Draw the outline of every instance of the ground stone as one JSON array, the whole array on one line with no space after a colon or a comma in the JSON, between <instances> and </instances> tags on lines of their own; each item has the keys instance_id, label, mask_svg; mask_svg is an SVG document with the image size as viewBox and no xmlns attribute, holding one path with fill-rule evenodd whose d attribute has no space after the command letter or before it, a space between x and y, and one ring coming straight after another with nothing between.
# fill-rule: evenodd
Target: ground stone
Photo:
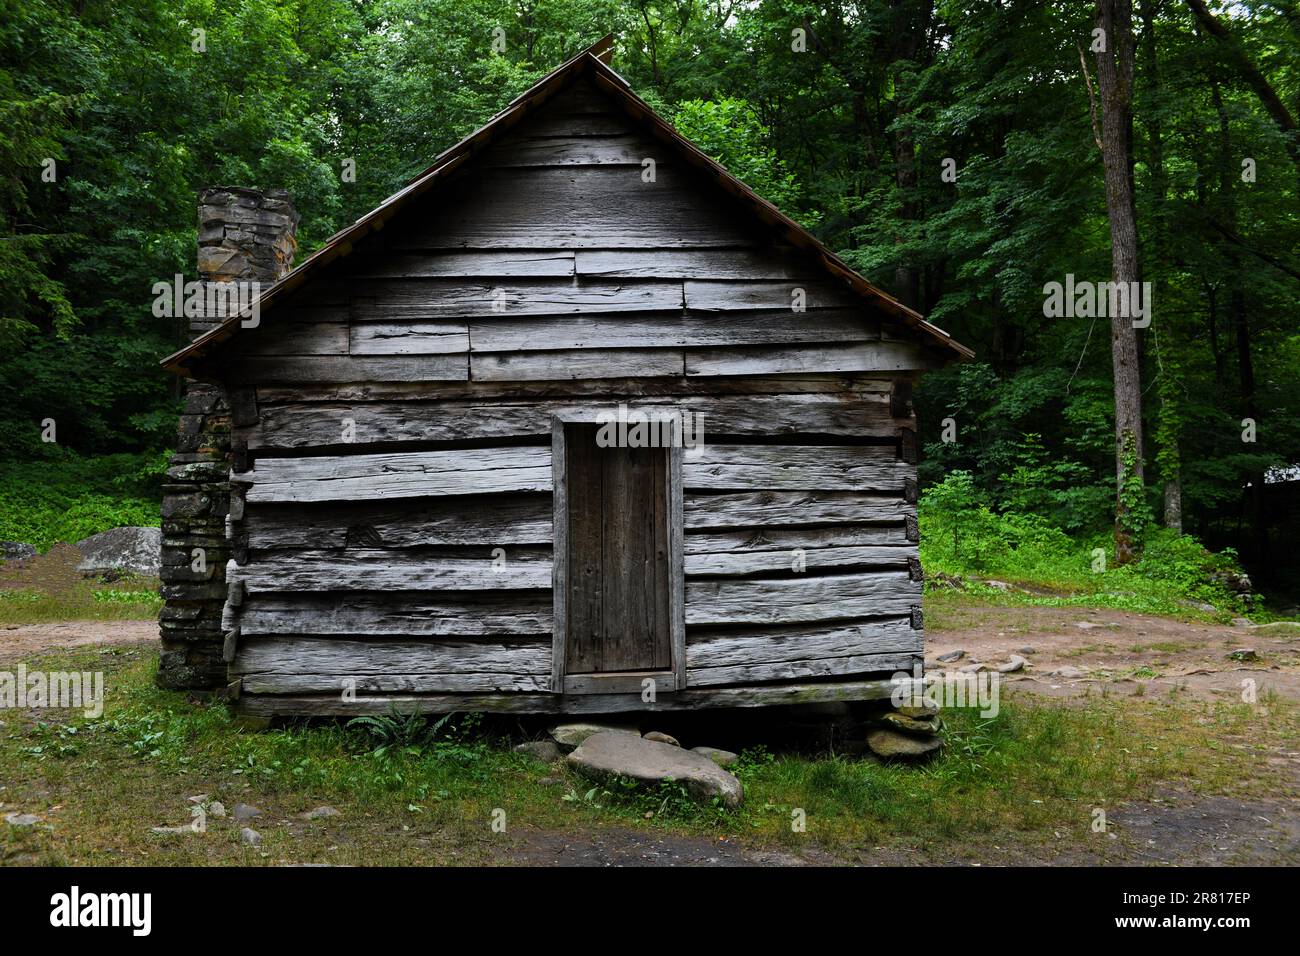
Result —
<instances>
[{"instance_id":1,"label":"ground stone","mask_svg":"<svg viewBox=\"0 0 1300 956\"><path fill-rule=\"evenodd\" d=\"M1252 626L1252 622L1247 618L1239 617L1231 619L1231 625L1235 627L1248 627Z\"/></svg>"},{"instance_id":2,"label":"ground stone","mask_svg":"<svg viewBox=\"0 0 1300 956\"><path fill-rule=\"evenodd\" d=\"M546 763L551 763L561 758L560 747L552 740L538 740L536 741L528 741L517 745L512 749L517 752L526 754Z\"/></svg>"},{"instance_id":3,"label":"ground stone","mask_svg":"<svg viewBox=\"0 0 1300 956\"><path fill-rule=\"evenodd\" d=\"M739 780L706 756L667 744L622 733L601 732L589 736L567 758L570 765L586 775L598 779L619 775L643 782L654 784L664 780L680 782L696 799L707 800L717 797L728 809L739 806L743 798L743 788Z\"/></svg>"},{"instance_id":4,"label":"ground stone","mask_svg":"<svg viewBox=\"0 0 1300 956\"><path fill-rule=\"evenodd\" d=\"M310 820L342 816L341 812L332 806L324 805L302 814L303 819Z\"/></svg>"},{"instance_id":5,"label":"ground stone","mask_svg":"<svg viewBox=\"0 0 1300 956\"><path fill-rule=\"evenodd\" d=\"M241 803L236 803L232 809L232 815L235 820L239 822L243 822L254 818L261 815L262 811L256 807Z\"/></svg>"},{"instance_id":6,"label":"ground stone","mask_svg":"<svg viewBox=\"0 0 1300 956\"><path fill-rule=\"evenodd\" d=\"M0 543L0 559L6 561L25 560L36 556L37 550L34 546L28 543L5 541Z\"/></svg>"},{"instance_id":7,"label":"ground stone","mask_svg":"<svg viewBox=\"0 0 1300 956\"><path fill-rule=\"evenodd\" d=\"M933 735L923 736L904 733L895 730L881 728L870 731L867 735L867 746L877 755L883 757L917 757L924 756L938 750L942 744L941 738Z\"/></svg>"},{"instance_id":8,"label":"ground stone","mask_svg":"<svg viewBox=\"0 0 1300 956\"><path fill-rule=\"evenodd\" d=\"M913 734L932 735L942 729L942 725L937 716L932 714L925 717L910 717L897 712L887 712L879 716L878 723L884 727Z\"/></svg>"},{"instance_id":9,"label":"ground stone","mask_svg":"<svg viewBox=\"0 0 1300 956\"><path fill-rule=\"evenodd\" d=\"M629 726L583 722L556 725L550 729L550 734L562 751L570 751L582 744L588 738L599 733L608 733L630 735L640 738L640 730Z\"/></svg>"},{"instance_id":10,"label":"ground stone","mask_svg":"<svg viewBox=\"0 0 1300 956\"><path fill-rule=\"evenodd\" d=\"M241 840L246 844L255 847L260 847L262 840L260 833L248 827L243 827L240 832Z\"/></svg>"},{"instance_id":11,"label":"ground stone","mask_svg":"<svg viewBox=\"0 0 1300 956\"><path fill-rule=\"evenodd\" d=\"M938 656L937 660L940 662L947 663L954 662L961 659L965 656L965 650L955 650Z\"/></svg>"},{"instance_id":12,"label":"ground stone","mask_svg":"<svg viewBox=\"0 0 1300 956\"><path fill-rule=\"evenodd\" d=\"M670 735L655 731L643 734L643 738L647 740L668 744L672 746L680 747L681 746L678 740Z\"/></svg>"},{"instance_id":13,"label":"ground stone","mask_svg":"<svg viewBox=\"0 0 1300 956\"><path fill-rule=\"evenodd\" d=\"M161 529L146 527L122 527L108 530L79 541L76 546L83 556L83 560L76 569L84 574L94 574L116 570L126 570L155 577L160 574L161 560Z\"/></svg>"},{"instance_id":14,"label":"ground stone","mask_svg":"<svg viewBox=\"0 0 1300 956\"><path fill-rule=\"evenodd\" d=\"M1048 677L1067 679L1076 679L1084 676L1084 671L1077 667L1070 665L1063 665L1049 673Z\"/></svg>"},{"instance_id":15,"label":"ground stone","mask_svg":"<svg viewBox=\"0 0 1300 956\"><path fill-rule=\"evenodd\" d=\"M12 826L19 827L32 826L41 821L37 815L12 812L5 816L6 823Z\"/></svg>"},{"instance_id":16,"label":"ground stone","mask_svg":"<svg viewBox=\"0 0 1300 956\"><path fill-rule=\"evenodd\" d=\"M895 707L895 712L903 716L911 718L930 718L938 715L939 711L938 705L924 698L913 697L914 703Z\"/></svg>"},{"instance_id":17,"label":"ground stone","mask_svg":"<svg viewBox=\"0 0 1300 956\"><path fill-rule=\"evenodd\" d=\"M1028 663L1024 657L1017 655L1011 655L1009 662L1005 664L1000 665L995 669L1000 673L1014 673L1022 670Z\"/></svg>"},{"instance_id":18,"label":"ground stone","mask_svg":"<svg viewBox=\"0 0 1300 956\"><path fill-rule=\"evenodd\" d=\"M705 746L698 746L690 749L691 751L702 755L724 768L730 767L738 761L739 757L736 753L716 748Z\"/></svg>"}]
</instances>

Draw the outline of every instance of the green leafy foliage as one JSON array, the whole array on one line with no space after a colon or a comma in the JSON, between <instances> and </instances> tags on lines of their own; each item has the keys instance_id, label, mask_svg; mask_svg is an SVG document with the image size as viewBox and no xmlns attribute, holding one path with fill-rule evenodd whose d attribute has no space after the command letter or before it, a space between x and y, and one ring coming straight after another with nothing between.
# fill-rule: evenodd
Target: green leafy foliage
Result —
<instances>
[{"instance_id":1,"label":"green leafy foliage","mask_svg":"<svg viewBox=\"0 0 1300 956\"><path fill-rule=\"evenodd\" d=\"M167 454L147 455L125 454L85 458L70 453L43 461L0 463L0 540L27 542L44 551L57 542L74 542L112 527L160 525L161 480Z\"/></svg>"}]
</instances>

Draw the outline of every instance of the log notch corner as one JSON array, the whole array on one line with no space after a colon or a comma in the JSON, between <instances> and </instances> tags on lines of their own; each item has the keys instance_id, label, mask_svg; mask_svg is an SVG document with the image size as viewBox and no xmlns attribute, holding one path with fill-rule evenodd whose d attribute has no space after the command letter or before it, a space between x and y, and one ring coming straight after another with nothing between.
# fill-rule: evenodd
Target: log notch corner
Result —
<instances>
[{"instance_id":1,"label":"log notch corner","mask_svg":"<svg viewBox=\"0 0 1300 956\"><path fill-rule=\"evenodd\" d=\"M209 689L225 685L226 680L221 619L227 592L224 570L231 551L226 528L230 497L230 402L222 389L212 384L186 380L176 453L170 462L163 491L161 578L164 603L160 618L161 657L157 683L168 689ZM296 249L295 235L299 217L284 191L218 187L202 191L199 196L197 272L201 282L258 281L265 288L288 272ZM191 339L217 325L221 317L206 314L188 319Z\"/></svg>"}]
</instances>

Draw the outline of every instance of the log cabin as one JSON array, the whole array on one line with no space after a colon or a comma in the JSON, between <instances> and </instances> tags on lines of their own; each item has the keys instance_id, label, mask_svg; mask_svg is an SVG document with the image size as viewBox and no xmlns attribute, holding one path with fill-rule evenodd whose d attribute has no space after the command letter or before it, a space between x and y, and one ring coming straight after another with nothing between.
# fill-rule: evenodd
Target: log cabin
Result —
<instances>
[{"instance_id":1,"label":"log cabin","mask_svg":"<svg viewBox=\"0 0 1300 956\"><path fill-rule=\"evenodd\" d=\"M818 240L677 133L610 66L609 37L560 66L384 202L261 292L256 325L236 315L214 322L163 366L216 389L229 409L230 443L221 626L221 665L242 711L262 715L493 711L570 714L769 705L889 697L892 673L911 670L923 659L913 386L922 372L971 356L970 350L850 269ZM193 619L178 588L172 622Z\"/></svg>"}]
</instances>

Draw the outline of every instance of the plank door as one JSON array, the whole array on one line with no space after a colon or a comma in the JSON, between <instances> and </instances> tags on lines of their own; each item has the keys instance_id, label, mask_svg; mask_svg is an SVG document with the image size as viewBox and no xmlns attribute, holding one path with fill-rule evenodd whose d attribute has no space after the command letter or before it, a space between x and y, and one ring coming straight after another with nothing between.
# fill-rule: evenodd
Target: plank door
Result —
<instances>
[{"instance_id":1,"label":"plank door","mask_svg":"<svg viewBox=\"0 0 1300 956\"><path fill-rule=\"evenodd\" d=\"M565 448L567 498L566 611L565 671L569 674L663 671L671 669L668 452L665 448L602 448L596 443L597 425L565 424Z\"/></svg>"}]
</instances>

